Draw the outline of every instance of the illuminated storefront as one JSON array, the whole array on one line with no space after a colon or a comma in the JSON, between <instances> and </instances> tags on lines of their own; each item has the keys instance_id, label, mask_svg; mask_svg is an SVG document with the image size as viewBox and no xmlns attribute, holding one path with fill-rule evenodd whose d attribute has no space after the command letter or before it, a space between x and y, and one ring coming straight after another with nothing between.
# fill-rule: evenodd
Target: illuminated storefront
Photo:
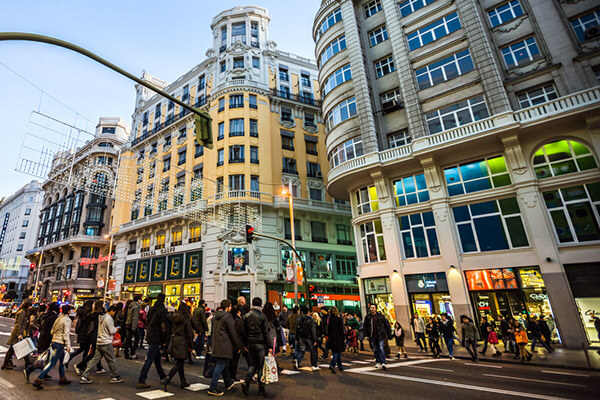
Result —
<instances>
[{"instance_id":1,"label":"illuminated storefront","mask_svg":"<svg viewBox=\"0 0 600 400\"><path fill-rule=\"evenodd\" d=\"M435 314L447 313L454 317L454 312L451 301L446 278L445 273L429 273L427 274L417 274L405 276L407 290L410 300L412 313L418 312L423 317Z\"/></svg>"},{"instance_id":2,"label":"illuminated storefront","mask_svg":"<svg viewBox=\"0 0 600 400\"><path fill-rule=\"evenodd\" d=\"M580 318L587 337L588 342L594 345L600 344L600 334L595 328L592 315L600 316L600 263L587 263L585 264L565 264L564 266L571 290L576 303Z\"/></svg>"},{"instance_id":3,"label":"illuminated storefront","mask_svg":"<svg viewBox=\"0 0 600 400\"><path fill-rule=\"evenodd\" d=\"M379 277L377 278L367 278L363 280L364 284L364 288L367 305L376 304L377 310L387 317L391 321L396 321L396 317L395 312L389 277Z\"/></svg>"}]
</instances>

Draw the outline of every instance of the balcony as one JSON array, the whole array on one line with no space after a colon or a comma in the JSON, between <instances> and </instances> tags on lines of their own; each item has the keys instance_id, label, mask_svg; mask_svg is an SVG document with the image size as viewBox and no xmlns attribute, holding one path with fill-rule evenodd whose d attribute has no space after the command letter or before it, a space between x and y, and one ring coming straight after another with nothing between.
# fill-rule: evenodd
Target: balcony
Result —
<instances>
[{"instance_id":1,"label":"balcony","mask_svg":"<svg viewBox=\"0 0 600 400\"><path fill-rule=\"evenodd\" d=\"M271 89L271 95L277 97L283 98L289 100L295 101L304 104L317 107L321 107L322 101L315 99L313 97L295 94L286 91L282 91L277 89Z\"/></svg>"}]
</instances>

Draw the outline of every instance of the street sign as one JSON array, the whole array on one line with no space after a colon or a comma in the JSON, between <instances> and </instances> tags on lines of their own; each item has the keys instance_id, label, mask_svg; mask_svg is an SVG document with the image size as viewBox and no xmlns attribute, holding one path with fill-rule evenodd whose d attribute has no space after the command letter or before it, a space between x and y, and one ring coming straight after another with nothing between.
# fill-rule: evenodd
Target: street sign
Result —
<instances>
[{"instance_id":1,"label":"street sign","mask_svg":"<svg viewBox=\"0 0 600 400\"><path fill-rule=\"evenodd\" d=\"M325 303L324 302L324 296L317 296L317 307L324 307Z\"/></svg>"},{"instance_id":2,"label":"street sign","mask_svg":"<svg viewBox=\"0 0 600 400\"><path fill-rule=\"evenodd\" d=\"M101 279L97 281L97 288L104 288L105 282L103 279Z\"/></svg>"},{"instance_id":3,"label":"street sign","mask_svg":"<svg viewBox=\"0 0 600 400\"><path fill-rule=\"evenodd\" d=\"M116 289L116 280L112 279L111 278L108 282L108 291L115 291Z\"/></svg>"}]
</instances>

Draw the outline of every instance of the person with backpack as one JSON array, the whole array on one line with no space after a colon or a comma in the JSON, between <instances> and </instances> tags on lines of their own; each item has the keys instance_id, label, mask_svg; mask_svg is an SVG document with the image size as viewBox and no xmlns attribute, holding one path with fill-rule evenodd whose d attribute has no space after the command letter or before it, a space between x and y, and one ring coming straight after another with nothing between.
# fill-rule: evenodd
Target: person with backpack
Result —
<instances>
[{"instance_id":1,"label":"person with backpack","mask_svg":"<svg viewBox=\"0 0 600 400\"><path fill-rule=\"evenodd\" d=\"M85 370L81 375L80 384L89 384L93 382L89 377L93 366L103 358L106 359L111 374L110 383L112 384L124 382L123 380L118 374L113 347L113 338L117 330L114 324L114 318L118 312L118 307L115 305L109 307L108 311L99 318L98 329L95 352L93 357Z\"/></svg>"},{"instance_id":2,"label":"person with backpack","mask_svg":"<svg viewBox=\"0 0 600 400\"><path fill-rule=\"evenodd\" d=\"M161 362L161 346L165 346L168 341L170 334L170 322L166 308L164 304L165 298L165 293L159 293L155 302L148 313L147 319L148 323L146 338L148 345L146 359L139 376L137 386L138 389L145 389L151 387L146 382L148 373L153 363L161 380L165 378L166 374L163 369Z\"/></svg>"},{"instance_id":3,"label":"person with backpack","mask_svg":"<svg viewBox=\"0 0 600 400\"><path fill-rule=\"evenodd\" d=\"M244 346L248 349L251 362L242 387L243 394L247 396L253 376L257 373L258 375L259 396L266 397L265 385L262 381L262 376L264 363L267 350L272 348L273 337L269 337L269 324L267 316L261 311L262 299L256 296L252 301L252 306L249 312L243 316L242 323L242 338Z\"/></svg>"},{"instance_id":4,"label":"person with backpack","mask_svg":"<svg viewBox=\"0 0 600 400\"><path fill-rule=\"evenodd\" d=\"M455 332L455 328L453 320L449 317L447 313L441 313L440 316L440 322L439 327L441 335L446 346L448 350L450 360L454 360L455 358L453 354L454 340Z\"/></svg>"},{"instance_id":5,"label":"person with backpack","mask_svg":"<svg viewBox=\"0 0 600 400\"><path fill-rule=\"evenodd\" d=\"M204 349L204 345L206 338L206 334L208 330L207 316L205 308L206 304L204 300L200 300L198 306L194 309L192 319L192 323L197 335L195 342L195 346L196 359L203 359L202 353Z\"/></svg>"},{"instance_id":6,"label":"person with backpack","mask_svg":"<svg viewBox=\"0 0 600 400\"><path fill-rule=\"evenodd\" d=\"M169 345L169 351L175 361L175 365L171 369L165 378L160 381L166 392L167 387L174 376L178 373L180 380L180 388L185 388L190 386L187 382L184 369L184 364L189 355L189 351L192 347L194 336L194 332L192 326L190 308L183 302L181 302L176 313L174 313L172 321L172 332Z\"/></svg>"},{"instance_id":7,"label":"person with backpack","mask_svg":"<svg viewBox=\"0 0 600 400\"><path fill-rule=\"evenodd\" d=\"M310 358L312 371L316 371L320 370L317 364L318 360L316 347L317 345L317 335L315 322L313 320L308 314L309 310L307 306L301 306L301 314L296 323L295 333L296 339L296 348L294 358L294 369L297 371L307 349L310 353Z\"/></svg>"},{"instance_id":8,"label":"person with backpack","mask_svg":"<svg viewBox=\"0 0 600 400\"><path fill-rule=\"evenodd\" d=\"M291 314L287 318L287 324L289 332L288 333L288 340L290 347L290 354L294 356L295 350L295 342L296 340L295 335L296 323L299 316L299 306L294 306Z\"/></svg>"}]
</instances>

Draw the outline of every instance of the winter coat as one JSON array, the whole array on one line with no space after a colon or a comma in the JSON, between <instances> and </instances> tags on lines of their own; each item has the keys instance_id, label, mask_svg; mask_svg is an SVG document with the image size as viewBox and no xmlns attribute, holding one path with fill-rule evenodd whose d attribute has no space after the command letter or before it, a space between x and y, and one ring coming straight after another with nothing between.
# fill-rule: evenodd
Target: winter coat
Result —
<instances>
[{"instance_id":1,"label":"winter coat","mask_svg":"<svg viewBox=\"0 0 600 400\"><path fill-rule=\"evenodd\" d=\"M518 332L515 332L515 337L517 344L525 344L525 346L529 342L527 334L525 331L526 330L522 330Z\"/></svg>"},{"instance_id":2,"label":"winter coat","mask_svg":"<svg viewBox=\"0 0 600 400\"><path fill-rule=\"evenodd\" d=\"M64 345L68 348L70 348L70 333L72 321L67 314L61 314L55 321L51 330L52 339L52 343L59 343Z\"/></svg>"},{"instance_id":3,"label":"winter coat","mask_svg":"<svg viewBox=\"0 0 600 400\"><path fill-rule=\"evenodd\" d=\"M356 347L358 346L357 335L357 331L354 329L349 329L347 335L348 339L348 343L350 347Z\"/></svg>"},{"instance_id":4,"label":"winter coat","mask_svg":"<svg viewBox=\"0 0 600 400\"><path fill-rule=\"evenodd\" d=\"M194 332L192 326L191 318L185 318L181 313L177 312L173 315L172 324L172 331L170 347L170 354L176 359L188 359L188 350L191 349L194 337Z\"/></svg>"},{"instance_id":5,"label":"winter coat","mask_svg":"<svg viewBox=\"0 0 600 400\"><path fill-rule=\"evenodd\" d=\"M500 323L500 331L502 336L505 337L509 337L510 335L510 331L509 333L510 327L510 326L509 322L505 319L503 319Z\"/></svg>"},{"instance_id":6,"label":"winter coat","mask_svg":"<svg viewBox=\"0 0 600 400\"><path fill-rule=\"evenodd\" d=\"M426 326L426 332L429 339L432 339L436 340L439 338L440 334L440 327L438 322L431 322L433 323L428 323Z\"/></svg>"},{"instance_id":7,"label":"winter coat","mask_svg":"<svg viewBox=\"0 0 600 400\"><path fill-rule=\"evenodd\" d=\"M381 339L386 340L391 339L391 327L389 321L378 311L374 316L370 314L366 316L364 320L364 324L365 336L366 336L372 339L381 340Z\"/></svg>"},{"instance_id":8,"label":"winter coat","mask_svg":"<svg viewBox=\"0 0 600 400\"><path fill-rule=\"evenodd\" d=\"M272 347L273 343L273 337L269 337L269 324L266 317L259 308L253 308L249 312L242 317L242 337L243 343L247 346L253 344L262 344L268 347Z\"/></svg>"},{"instance_id":9,"label":"winter coat","mask_svg":"<svg viewBox=\"0 0 600 400\"><path fill-rule=\"evenodd\" d=\"M138 319L137 329L138 328L145 329L146 327L147 318L147 314L145 310L142 308L140 308Z\"/></svg>"},{"instance_id":10,"label":"winter coat","mask_svg":"<svg viewBox=\"0 0 600 400\"><path fill-rule=\"evenodd\" d=\"M475 341L479 340L479 333L476 327L470 318L466 317L469 319L466 323L462 323L462 337L463 341ZM465 317L466 316L461 316L461 322Z\"/></svg>"},{"instance_id":11,"label":"winter coat","mask_svg":"<svg viewBox=\"0 0 600 400\"><path fill-rule=\"evenodd\" d=\"M486 338L487 340L488 334L488 330L486 329L490 326L489 321L488 323L487 320L485 322L479 325L479 330L481 339L482 338Z\"/></svg>"},{"instance_id":12,"label":"winter coat","mask_svg":"<svg viewBox=\"0 0 600 400\"><path fill-rule=\"evenodd\" d=\"M40 330L40 334L38 340L38 350L40 353L44 351L49 348L52 340L52 336L51 331L54 323L58 317L58 314L54 311L47 310L43 315L41 321Z\"/></svg>"},{"instance_id":13,"label":"winter coat","mask_svg":"<svg viewBox=\"0 0 600 400\"><path fill-rule=\"evenodd\" d=\"M326 334L329 340L329 347L333 353L339 352L343 352L345 349L345 344L344 325L342 319L338 316L330 315L327 320L326 325Z\"/></svg>"},{"instance_id":14,"label":"winter coat","mask_svg":"<svg viewBox=\"0 0 600 400\"><path fill-rule=\"evenodd\" d=\"M19 342L19 336L25 337L29 336L28 333L29 332L28 325L27 310L22 309L17 312L15 319L15 323L11 332L11 334L7 342L8 345L13 345Z\"/></svg>"},{"instance_id":15,"label":"winter coat","mask_svg":"<svg viewBox=\"0 0 600 400\"><path fill-rule=\"evenodd\" d=\"M528 325L528 329L529 329L533 337L535 337L539 338L541 335L541 329L537 322L535 321L530 321Z\"/></svg>"},{"instance_id":16,"label":"winter coat","mask_svg":"<svg viewBox=\"0 0 600 400\"><path fill-rule=\"evenodd\" d=\"M297 320L295 326L296 338L297 340L304 339L314 343L317 341L317 336L316 325L313 319L307 315L302 314Z\"/></svg>"},{"instance_id":17,"label":"winter coat","mask_svg":"<svg viewBox=\"0 0 600 400\"><path fill-rule=\"evenodd\" d=\"M420 317L418 317L412 319L412 325L415 333L425 333L425 324L424 320Z\"/></svg>"},{"instance_id":18,"label":"winter coat","mask_svg":"<svg viewBox=\"0 0 600 400\"><path fill-rule=\"evenodd\" d=\"M296 324L299 317L299 314L297 313L292 313L288 316L287 320L287 324L289 331L291 334L295 334L296 332Z\"/></svg>"},{"instance_id":19,"label":"winter coat","mask_svg":"<svg viewBox=\"0 0 600 400\"><path fill-rule=\"evenodd\" d=\"M112 343L114 335L118 331L114 324L114 321L112 317L109 313L106 313L99 316L97 335L97 345L107 345Z\"/></svg>"},{"instance_id":20,"label":"winter coat","mask_svg":"<svg viewBox=\"0 0 600 400\"><path fill-rule=\"evenodd\" d=\"M364 340L365 335L364 326L364 321L361 320L359 323L359 327L357 331L357 340L361 341Z\"/></svg>"},{"instance_id":21,"label":"winter coat","mask_svg":"<svg viewBox=\"0 0 600 400\"><path fill-rule=\"evenodd\" d=\"M405 333L404 329L400 326L399 328L394 328L394 337L396 344L396 346L404 346L404 343Z\"/></svg>"},{"instance_id":22,"label":"winter coat","mask_svg":"<svg viewBox=\"0 0 600 400\"><path fill-rule=\"evenodd\" d=\"M542 319L538 320L538 322L540 329L542 334L545 338L547 341L551 340L551 331L546 321Z\"/></svg>"},{"instance_id":23,"label":"winter coat","mask_svg":"<svg viewBox=\"0 0 600 400\"><path fill-rule=\"evenodd\" d=\"M440 331L444 339L444 340L448 340L454 337L454 335L455 329L453 320L447 317L446 321L441 320L439 325Z\"/></svg>"},{"instance_id":24,"label":"winter coat","mask_svg":"<svg viewBox=\"0 0 600 400\"><path fill-rule=\"evenodd\" d=\"M192 319L192 324L195 331L199 334L203 334L209 330L207 321L207 317L206 312L203 306L198 306L200 307L195 308L193 312Z\"/></svg>"},{"instance_id":25,"label":"winter coat","mask_svg":"<svg viewBox=\"0 0 600 400\"><path fill-rule=\"evenodd\" d=\"M488 343L491 344L495 345L499 343L498 337L495 331L491 330L493 331L490 331L487 337Z\"/></svg>"},{"instance_id":26,"label":"winter coat","mask_svg":"<svg viewBox=\"0 0 600 400\"><path fill-rule=\"evenodd\" d=\"M280 324L282 328L288 328L288 318L290 314L291 316L291 312L289 310L285 312L283 311L279 314L278 319Z\"/></svg>"},{"instance_id":27,"label":"winter coat","mask_svg":"<svg viewBox=\"0 0 600 400\"><path fill-rule=\"evenodd\" d=\"M139 316L140 305L137 301L133 301L135 302L132 302L127 313L127 315L125 325L127 329L135 330L137 329Z\"/></svg>"},{"instance_id":28,"label":"winter coat","mask_svg":"<svg viewBox=\"0 0 600 400\"><path fill-rule=\"evenodd\" d=\"M234 350L242 350L242 344L235 330L233 318L229 312L218 310L212 320L212 353L213 357L230 359L233 358Z\"/></svg>"},{"instance_id":29,"label":"winter coat","mask_svg":"<svg viewBox=\"0 0 600 400\"><path fill-rule=\"evenodd\" d=\"M168 342L170 331L170 320L168 317L167 311L163 303L156 302L149 311L147 318L148 323L147 324L146 340L149 344L162 345Z\"/></svg>"},{"instance_id":30,"label":"winter coat","mask_svg":"<svg viewBox=\"0 0 600 400\"><path fill-rule=\"evenodd\" d=\"M78 322L76 332L77 336L77 340L79 344L90 344L95 343L96 336L97 332L97 327L98 315L91 312L85 314L81 313L78 318Z\"/></svg>"}]
</instances>

